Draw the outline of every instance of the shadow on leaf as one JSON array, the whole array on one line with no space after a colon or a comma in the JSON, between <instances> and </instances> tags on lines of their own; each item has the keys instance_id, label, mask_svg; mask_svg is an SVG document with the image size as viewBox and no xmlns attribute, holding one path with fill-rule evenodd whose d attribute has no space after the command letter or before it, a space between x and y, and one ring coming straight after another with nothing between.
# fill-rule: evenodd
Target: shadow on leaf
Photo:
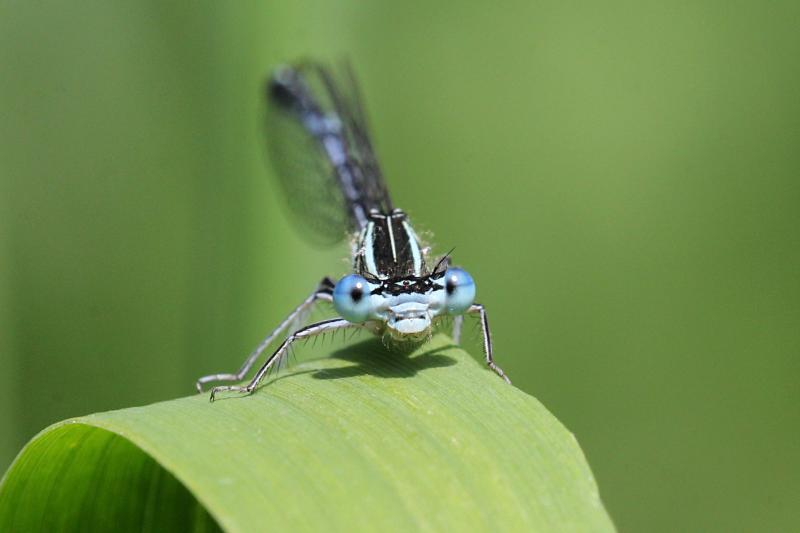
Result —
<instances>
[{"instance_id":1,"label":"shadow on leaf","mask_svg":"<svg viewBox=\"0 0 800 533\"><path fill-rule=\"evenodd\" d=\"M317 370L312 376L316 379L338 379L366 375L390 378L409 378L426 369L451 366L456 364L456 360L440 353L447 350L449 346L435 348L427 351L406 353L387 349L378 339L372 339L344 348L333 353L330 358L351 362L356 364L337 368Z\"/></svg>"}]
</instances>

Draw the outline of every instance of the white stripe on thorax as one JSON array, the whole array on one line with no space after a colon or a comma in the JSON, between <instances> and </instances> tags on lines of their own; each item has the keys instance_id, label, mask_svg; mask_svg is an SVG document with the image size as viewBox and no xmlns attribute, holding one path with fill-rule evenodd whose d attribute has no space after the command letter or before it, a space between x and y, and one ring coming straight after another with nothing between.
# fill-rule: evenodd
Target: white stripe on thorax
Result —
<instances>
[{"instance_id":1,"label":"white stripe on thorax","mask_svg":"<svg viewBox=\"0 0 800 533\"><path fill-rule=\"evenodd\" d=\"M392 217L388 215L385 219L387 223L388 232L389 232L390 241L394 263L396 264L397 262L396 248L394 234L393 235Z\"/></svg>"},{"instance_id":2,"label":"white stripe on thorax","mask_svg":"<svg viewBox=\"0 0 800 533\"><path fill-rule=\"evenodd\" d=\"M373 237L374 227L374 222L370 221L367 225L365 234L363 248L364 246L364 257L367 271L377 277L379 274L377 271L374 254L374 241Z\"/></svg>"},{"instance_id":3,"label":"white stripe on thorax","mask_svg":"<svg viewBox=\"0 0 800 533\"><path fill-rule=\"evenodd\" d=\"M401 222L408 236L409 244L410 245L413 259L414 273L415 276L421 276L422 264L422 258L417 237L411 225L405 220Z\"/></svg>"}]
</instances>

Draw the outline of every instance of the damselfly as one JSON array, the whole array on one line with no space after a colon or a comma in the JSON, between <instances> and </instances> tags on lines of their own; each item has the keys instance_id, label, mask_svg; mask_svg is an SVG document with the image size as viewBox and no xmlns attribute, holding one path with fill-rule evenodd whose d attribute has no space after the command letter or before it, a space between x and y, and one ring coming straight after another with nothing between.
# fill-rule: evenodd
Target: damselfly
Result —
<instances>
[{"instance_id":1,"label":"damselfly","mask_svg":"<svg viewBox=\"0 0 800 533\"><path fill-rule=\"evenodd\" d=\"M386 187L368 134L365 115L352 71L348 68L339 76L323 65L311 63L276 69L267 86L268 111L267 134L272 159L293 211L320 237L333 242L352 234L352 272L335 283L328 277L323 278L314 291L269 334L247 358L238 372L207 375L197 381L198 392L209 382L241 382L267 347L299 321L319 302L331 302L340 317L314 323L291 332L267 359L247 385L222 385L211 389L211 401L221 391L252 393L272 367L278 366L296 341L339 330L360 327L382 337L386 345L414 346L428 339L434 326L449 316L453 319L453 338L458 344L464 315L477 315L480 319L485 360L488 367L509 383L509 379L494 361L487 315L483 305L474 302L476 286L468 272L450 265L449 253L433 262L403 211L394 207Z\"/></svg>"}]
</instances>

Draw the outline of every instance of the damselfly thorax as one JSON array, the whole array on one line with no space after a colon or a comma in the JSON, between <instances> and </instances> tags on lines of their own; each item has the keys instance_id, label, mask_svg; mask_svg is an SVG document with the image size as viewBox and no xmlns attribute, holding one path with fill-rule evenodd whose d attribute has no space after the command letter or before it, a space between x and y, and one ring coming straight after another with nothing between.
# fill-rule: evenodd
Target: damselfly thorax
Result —
<instances>
[{"instance_id":1,"label":"damselfly thorax","mask_svg":"<svg viewBox=\"0 0 800 533\"><path fill-rule=\"evenodd\" d=\"M429 338L435 321L444 315L446 296L444 259L432 273L426 269L427 249L423 248L405 213L398 208L388 213L382 213L374 209L368 213L368 221L355 241L353 252L353 270L355 274L342 280L334 291L334 305L342 316L350 315L363 298L365 307L370 309L365 325L383 338L386 345L406 349Z\"/></svg>"},{"instance_id":2,"label":"damselfly thorax","mask_svg":"<svg viewBox=\"0 0 800 533\"><path fill-rule=\"evenodd\" d=\"M246 386L217 386L212 390L211 400L221 391L253 392L270 368L280 364L294 342L341 329L362 328L379 335L388 346L414 346L428 339L434 326L444 318L452 317L454 342L458 343L464 315L473 314L480 318L485 360L488 366L505 380L510 381L494 361L487 317L483 306L474 302L476 289L474 281L466 271L451 266L448 253L430 266L428 248L422 245L405 212L393 206L370 141L357 85L350 70L338 81L331 70L317 63L276 69L267 87L268 105L267 136L271 159L286 193L289 207L300 222L319 238L331 242L341 240L347 233L354 235L352 273L335 282L325 276L310 295L258 345L237 372L204 376L196 382L199 391L206 382L241 381L271 343L289 333ZM332 303L340 317L310 324L292 332L287 329L319 302Z\"/></svg>"}]
</instances>

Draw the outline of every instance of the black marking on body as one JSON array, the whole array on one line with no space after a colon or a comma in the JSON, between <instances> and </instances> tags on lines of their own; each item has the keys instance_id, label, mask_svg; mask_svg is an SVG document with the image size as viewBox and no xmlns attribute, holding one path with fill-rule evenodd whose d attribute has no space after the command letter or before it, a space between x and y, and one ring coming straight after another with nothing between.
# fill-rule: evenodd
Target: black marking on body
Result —
<instances>
[{"instance_id":1,"label":"black marking on body","mask_svg":"<svg viewBox=\"0 0 800 533\"><path fill-rule=\"evenodd\" d=\"M371 213L369 218L374 222L373 239L373 251L376 267L379 273L384 274L390 278L402 277L414 274L414 263L409 242L410 237L403 227L402 222L406 217L404 213L399 212L386 215Z\"/></svg>"},{"instance_id":2,"label":"black marking on body","mask_svg":"<svg viewBox=\"0 0 800 533\"><path fill-rule=\"evenodd\" d=\"M415 293L422 294L439 290L443 290L442 286L432 282L442 276L424 276L420 277L411 275L403 278L398 278L387 280L382 280L380 286L372 290L370 294L377 294L382 295L386 294L394 296L401 294L411 294Z\"/></svg>"},{"instance_id":3,"label":"black marking on body","mask_svg":"<svg viewBox=\"0 0 800 533\"><path fill-rule=\"evenodd\" d=\"M407 218L406 214L397 208L390 213L384 213L374 210L369 213L369 222L371 226L371 231L363 236L355 263L356 270L363 275L371 274L380 278L394 280L407 279L424 271L424 259L422 255L421 248L412 231L408 230L406 226ZM418 251L420 260L419 273L415 267L414 249ZM370 272L369 263L373 263L375 272Z\"/></svg>"}]
</instances>

